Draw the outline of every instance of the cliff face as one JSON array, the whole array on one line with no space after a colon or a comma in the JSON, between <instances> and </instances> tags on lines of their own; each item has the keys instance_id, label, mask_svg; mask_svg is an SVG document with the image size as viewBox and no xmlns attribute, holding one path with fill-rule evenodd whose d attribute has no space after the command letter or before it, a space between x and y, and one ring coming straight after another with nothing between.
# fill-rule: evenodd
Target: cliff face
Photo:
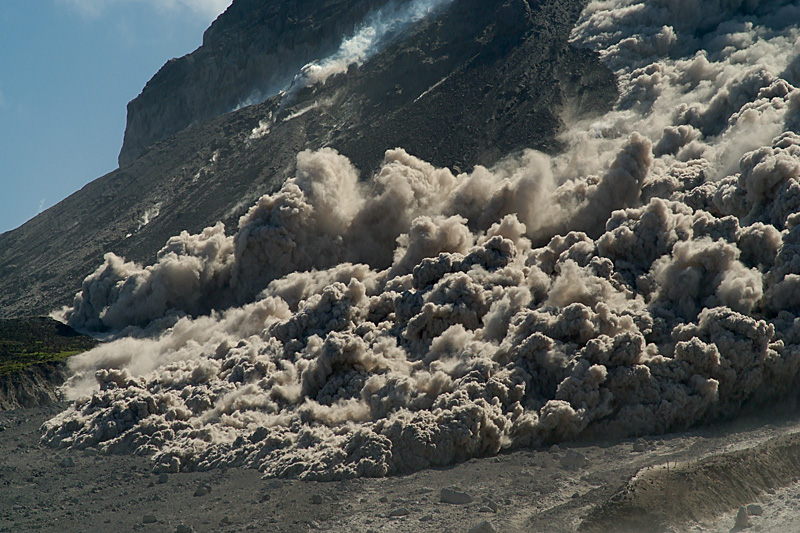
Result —
<instances>
[{"instance_id":1,"label":"cliff face","mask_svg":"<svg viewBox=\"0 0 800 533\"><path fill-rule=\"evenodd\" d=\"M320 50L336 48L366 14L385 2L370 1L348 2L347 16L338 16L344 0L277 2L236 0L208 31L201 49L164 67L129 107L130 119L121 161L127 165L97 180L14 231L0 235L0 317L44 313L69 302L85 277L98 267L105 252L112 251L134 261L150 262L169 237L185 230L196 233L220 220L230 229L259 196L277 189L294 171L297 152L329 146L349 157L361 171L362 179L369 179L388 149L400 147L435 164L467 171L477 164L491 165L513 151L529 147L551 152L559 150L560 114L565 105L582 116L606 112L617 98L615 79L592 52L570 48L567 38L586 0L454 0L446 8L406 29L362 65L292 94L292 98L275 98L225 114L256 87L263 87L264 73L281 71L275 79L289 78Z\"/></svg>"},{"instance_id":2,"label":"cliff face","mask_svg":"<svg viewBox=\"0 0 800 533\"><path fill-rule=\"evenodd\" d=\"M328 55L337 48L343 35L352 33L368 14L386 4L390 0L298 0L290 2L266 2L262 0L238 0L205 31L202 46L192 53L166 63L146 85L140 95L127 105L127 125L119 158L120 167L128 165L153 144L172 135L201 120L224 114L244 105L260 101L286 87L300 68L310 61Z\"/></svg>"}]
</instances>

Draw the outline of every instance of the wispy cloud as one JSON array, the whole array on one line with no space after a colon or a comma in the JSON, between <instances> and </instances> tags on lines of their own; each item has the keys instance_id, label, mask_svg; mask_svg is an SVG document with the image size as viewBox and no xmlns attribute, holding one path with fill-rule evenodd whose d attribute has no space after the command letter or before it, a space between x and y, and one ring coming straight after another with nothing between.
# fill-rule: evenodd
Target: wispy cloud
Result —
<instances>
[{"instance_id":1,"label":"wispy cloud","mask_svg":"<svg viewBox=\"0 0 800 533\"><path fill-rule=\"evenodd\" d=\"M54 0L59 4L64 4L73 8L86 18L97 18L109 7L116 4L133 3L148 4L152 6L156 12L165 13L180 11L189 11L210 20L222 13L232 2L232 0Z\"/></svg>"}]
</instances>

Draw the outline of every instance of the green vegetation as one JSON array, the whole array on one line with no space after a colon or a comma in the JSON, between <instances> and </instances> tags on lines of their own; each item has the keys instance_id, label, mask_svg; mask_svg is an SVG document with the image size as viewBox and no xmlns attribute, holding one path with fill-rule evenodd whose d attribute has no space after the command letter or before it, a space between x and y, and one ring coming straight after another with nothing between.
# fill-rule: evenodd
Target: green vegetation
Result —
<instances>
[{"instance_id":1,"label":"green vegetation","mask_svg":"<svg viewBox=\"0 0 800 533\"><path fill-rule=\"evenodd\" d=\"M40 363L60 361L72 356L83 352L95 346L97 341L87 336L78 333L68 326L46 317L34 317L34 318L0 319L0 376L10 373L17 372L29 366Z\"/></svg>"}]
</instances>

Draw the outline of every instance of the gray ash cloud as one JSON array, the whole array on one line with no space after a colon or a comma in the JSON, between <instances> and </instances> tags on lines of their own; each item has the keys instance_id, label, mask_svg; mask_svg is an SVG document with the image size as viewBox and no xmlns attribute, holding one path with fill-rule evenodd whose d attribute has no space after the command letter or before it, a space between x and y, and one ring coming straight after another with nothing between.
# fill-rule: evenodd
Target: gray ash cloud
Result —
<instances>
[{"instance_id":1,"label":"gray ash cloud","mask_svg":"<svg viewBox=\"0 0 800 533\"><path fill-rule=\"evenodd\" d=\"M377 175L363 182L351 163L332 149L298 154L297 174L275 194L261 198L240 221L237 232L228 236L221 224L194 235L184 233L169 240L154 264L141 267L110 253L62 315L73 327L113 333L117 339L71 360L73 407L44 425L44 441L50 445L152 455L156 471L178 471L237 465L258 468L269 475L324 479L397 474L496 453L504 449L610 435L622 437L674 431L735 414L746 404L768 403L792 395L800 367L800 264L796 251L800 245L800 92L795 88L800 40L800 6L791 2L683 2L591 1L573 32L574 44L596 49L618 76L621 97L614 110L595 121L572 117L565 138L571 148L555 158L531 150L496 166L458 175L420 160L400 149L388 151Z\"/></svg>"}]
</instances>

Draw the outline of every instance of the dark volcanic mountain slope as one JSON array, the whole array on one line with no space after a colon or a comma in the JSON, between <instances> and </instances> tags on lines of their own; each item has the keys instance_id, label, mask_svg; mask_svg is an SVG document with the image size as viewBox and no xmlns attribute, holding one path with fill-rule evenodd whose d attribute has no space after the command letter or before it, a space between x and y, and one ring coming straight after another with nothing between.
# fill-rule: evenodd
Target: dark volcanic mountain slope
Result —
<instances>
[{"instance_id":1,"label":"dark volcanic mountain slope","mask_svg":"<svg viewBox=\"0 0 800 533\"><path fill-rule=\"evenodd\" d=\"M586 51L576 50L566 45L568 34L583 7L584 2L537 2L511 1L503 3L463 0L458 2L440 19L420 28L412 38L414 46L397 46L375 58L368 68L360 70L344 81L343 103L331 108L344 117L329 143L348 155L359 168L371 170L382 154L380 147L400 146L435 165L468 169L477 164L490 164L520 148L534 148L550 152L557 150L556 136L562 124L558 116L568 96L573 98L581 114L608 110L616 95L613 76Z\"/></svg>"},{"instance_id":2,"label":"dark volcanic mountain slope","mask_svg":"<svg viewBox=\"0 0 800 533\"><path fill-rule=\"evenodd\" d=\"M0 235L0 315L7 316L46 312L69 301L83 278L100 263L104 252L112 251L131 260L150 262L168 238L184 230L197 232L221 219L230 228L256 198L277 188L294 170L296 153L305 149L331 146L353 159L365 180L380 161L385 150L399 146L434 163L468 169L477 164L492 164L511 151L529 147L552 151L558 148L556 136L561 126L558 113L569 100L582 112L606 112L617 96L613 77L592 53L570 49L566 39L586 1L456 0L448 9L414 26L361 66L281 101L279 97L195 124L156 145L128 165L97 180L14 231ZM242 23L235 42L258 39L263 26ZM152 114L182 104L166 95L151 105ZM237 0L225 15L247 17L248 2ZM294 39L283 39L299 48L306 33L299 30Z\"/></svg>"}]
</instances>

